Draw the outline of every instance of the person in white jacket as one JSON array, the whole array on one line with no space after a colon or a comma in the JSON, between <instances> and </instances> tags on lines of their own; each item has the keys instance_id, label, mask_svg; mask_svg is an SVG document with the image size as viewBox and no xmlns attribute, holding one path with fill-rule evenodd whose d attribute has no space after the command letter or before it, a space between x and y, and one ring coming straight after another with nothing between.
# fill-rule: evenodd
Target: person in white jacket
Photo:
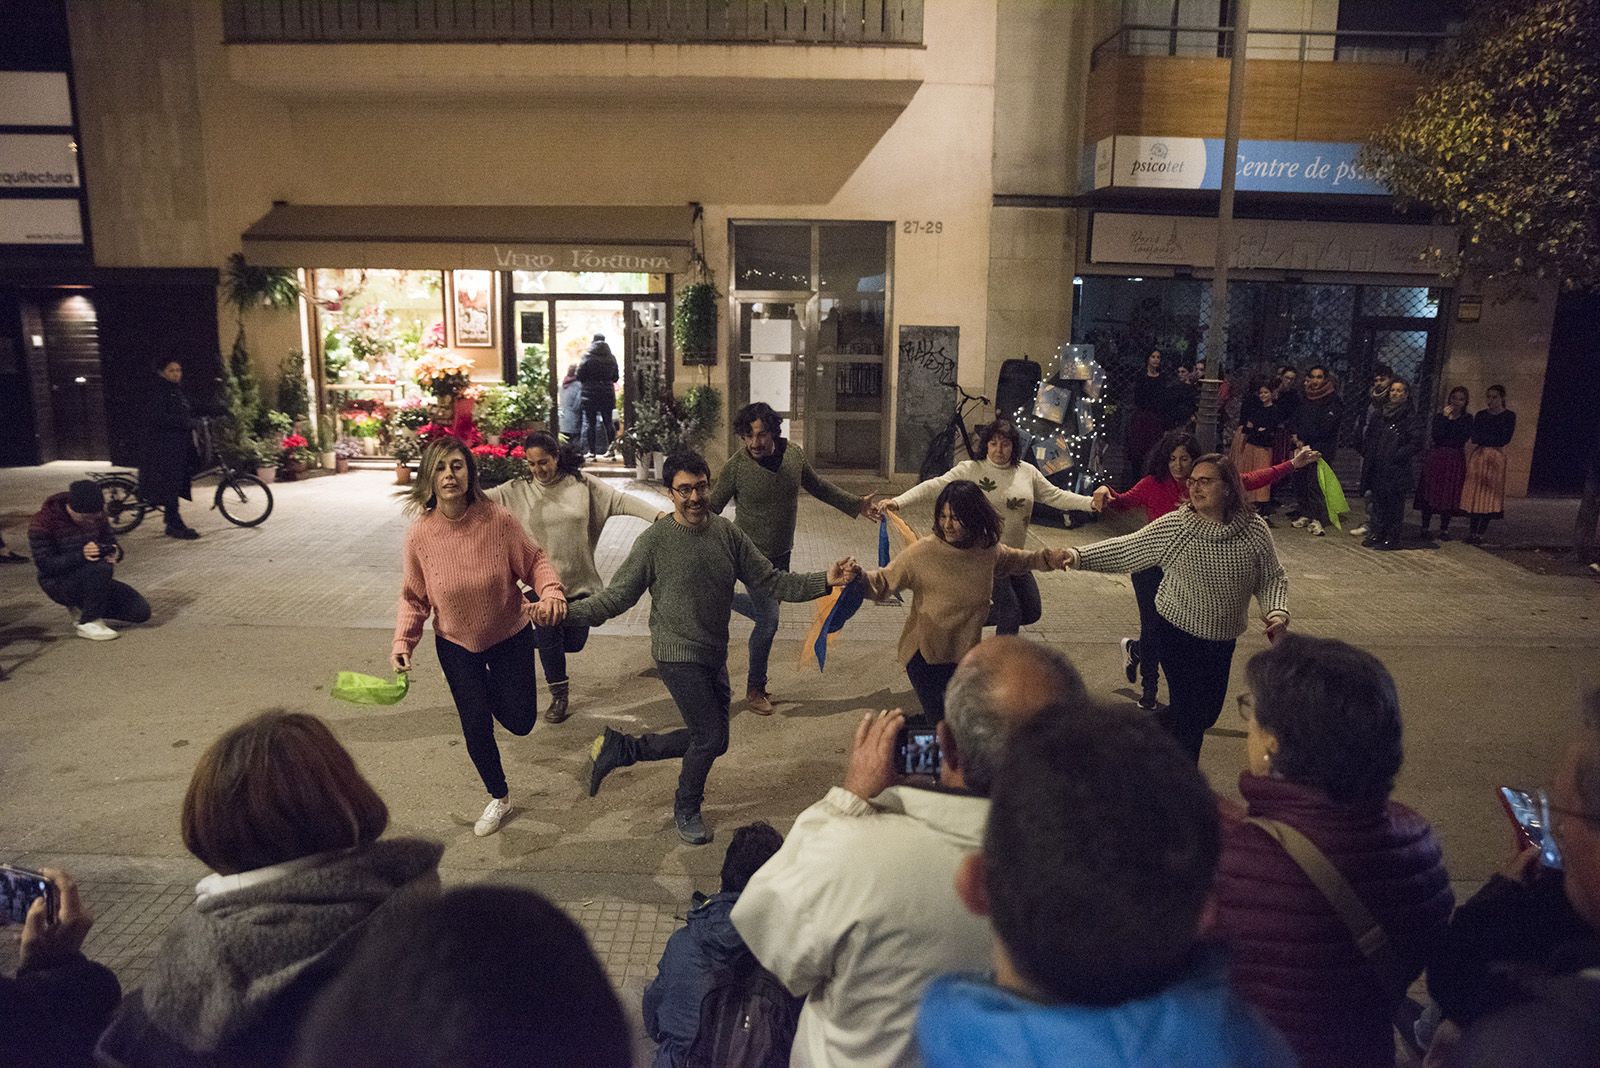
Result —
<instances>
[{"instance_id":1,"label":"person in white jacket","mask_svg":"<svg viewBox=\"0 0 1600 1068\"><path fill-rule=\"evenodd\" d=\"M574 602L604 587L593 554L607 520L614 516L632 516L651 523L666 513L656 505L581 473L582 458L571 445L561 445L553 435L543 431L530 433L523 444L532 479L515 481L485 490L488 497L507 509L546 552L563 580L569 602ZM562 722L569 714L569 684L566 657L585 646L590 628L565 620L554 627L536 626L537 648L551 696L545 719L551 724Z\"/></svg>"},{"instance_id":2,"label":"person in white jacket","mask_svg":"<svg viewBox=\"0 0 1600 1068\"><path fill-rule=\"evenodd\" d=\"M1066 510L1100 511L1091 497L1063 490L1050 483L1036 466L1022 462L1022 439L1013 421L999 417L979 430L977 444L984 458L962 461L944 474L918 484L895 497L877 503L878 515L883 511L903 512L912 506L931 504L945 486L958 479L977 483L1002 519L1001 545L1024 549L1035 503ZM1021 626L1037 623L1043 610L1037 582L1030 572L1014 575L995 575L991 611L985 625L994 625L998 635L1017 634Z\"/></svg>"}]
</instances>

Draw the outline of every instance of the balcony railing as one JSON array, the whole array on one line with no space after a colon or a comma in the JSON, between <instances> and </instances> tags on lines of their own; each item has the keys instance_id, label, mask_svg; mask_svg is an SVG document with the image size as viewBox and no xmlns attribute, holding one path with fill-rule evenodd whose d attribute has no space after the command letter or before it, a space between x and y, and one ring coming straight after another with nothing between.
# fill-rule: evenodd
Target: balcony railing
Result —
<instances>
[{"instance_id":1,"label":"balcony railing","mask_svg":"<svg viewBox=\"0 0 1600 1068\"><path fill-rule=\"evenodd\" d=\"M922 45L924 0L222 0L225 43L579 43L612 42L687 44L730 43L761 44L812 44L873 47Z\"/></svg>"},{"instance_id":2,"label":"balcony railing","mask_svg":"<svg viewBox=\"0 0 1600 1068\"><path fill-rule=\"evenodd\" d=\"M1264 29L1250 28L1247 56L1251 59L1373 63L1417 63L1429 58L1449 48L1457 35L1447 32L1341 31ZM1231 58L1235 30L1229 26L1209 27L1177 26L1153 24L1126 24L1095 46L1091 59L1091 70L1111 55L1210 58Z\"/></svg>"}]
</instances>

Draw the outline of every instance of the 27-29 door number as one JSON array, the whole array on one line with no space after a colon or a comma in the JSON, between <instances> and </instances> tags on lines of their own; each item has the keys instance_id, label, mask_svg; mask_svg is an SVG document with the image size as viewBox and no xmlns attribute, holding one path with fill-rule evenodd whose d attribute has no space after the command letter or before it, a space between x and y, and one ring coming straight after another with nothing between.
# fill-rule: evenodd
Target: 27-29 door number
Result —
<instances>
[{"instance_id":1,"label":"27-29 door number","mask_svg":"<svg viewBox=\"0 0 1600 1068\"><path fill-rule=\"evenodd\" d=\"M907 220L902 222L902 233L907 234L942 234L943 228L943 222L938 220L930 221Z\"/></svg>"}]
</instances>

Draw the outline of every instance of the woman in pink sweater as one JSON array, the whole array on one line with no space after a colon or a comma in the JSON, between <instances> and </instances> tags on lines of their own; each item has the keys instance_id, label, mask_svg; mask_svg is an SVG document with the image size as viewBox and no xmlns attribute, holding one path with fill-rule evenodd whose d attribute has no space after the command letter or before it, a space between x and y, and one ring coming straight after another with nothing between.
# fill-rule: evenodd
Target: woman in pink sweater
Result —
<instances>
[{"instance_id":1,"label":"woman in pink sweater","mask_svg":"<svg viewBox=\"0 0 1600 1068\"><path fill-rule=\"evenodd\" d=\"M495 720L518 737L530 733L537 714L536 641L532 623L555 627L565 617L565 592L556 570L511 514L483 496L474 459L461 441L446 436L431 442L422 455L419 477L407 503L407 512L418 516L407 533L403 554L404 572L391 658L395 670L408 673L424 622L432 613L437 653L458 711L467 750L492 799L473 828L479 837L493 833L511 808L494 729ZM538 593L538 604L527 602L517 587L519 579Z\"/></svg>"}]
</instances>

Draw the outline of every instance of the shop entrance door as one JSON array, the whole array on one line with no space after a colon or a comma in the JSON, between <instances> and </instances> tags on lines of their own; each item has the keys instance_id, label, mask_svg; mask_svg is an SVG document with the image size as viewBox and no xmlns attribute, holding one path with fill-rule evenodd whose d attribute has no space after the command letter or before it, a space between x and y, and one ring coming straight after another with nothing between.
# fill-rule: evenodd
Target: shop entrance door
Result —
<instances>
[{"instance_id":1,"label":"shop entrance door","mask_svg":"<svg viewBox=\"0 0 1600 1068\"><path fill-rule=\"evenodd\" d=\"M47 366L54 442L54 459L85 460L106 458L109 454L97 311L89 295L82 292L44 291L24 294L23 303L36 306Z\"/></svg>"}]
</instances>

